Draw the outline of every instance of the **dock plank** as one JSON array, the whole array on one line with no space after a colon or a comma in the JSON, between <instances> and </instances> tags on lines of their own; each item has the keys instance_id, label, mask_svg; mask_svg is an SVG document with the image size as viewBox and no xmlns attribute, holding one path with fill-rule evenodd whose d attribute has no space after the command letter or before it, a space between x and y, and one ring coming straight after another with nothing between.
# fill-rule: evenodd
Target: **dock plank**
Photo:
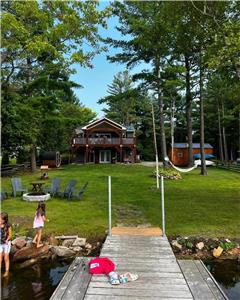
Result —
<instances>
[{"instance_id":1,"label":"dock plank","mask_svg":"<svg viewBox=\"0 0 240 300\"><path fill-rule=\"evenodd\" d=\"M215 289L218 289L218 287L213 288L213 282L211 285L211 289L208 281L210 281L211 280L209 276L207 278L201 275L204 273L204 267L200 264L202 263L192 260L178 260L178 262L185 277L190 289L192 294L193 294L194 299L198 300L202 300L206 299L211 300L223 300L227 299L221 293L217 293Z\"/></svg>"},{"instance_id":2,"label":"dock plank","mask_svg":"<svg viewBox=\"0 0 240 300\"><path fill-rule=\"evenodd\" d=\"M145 299L148 299L148 297L160 297L158 298L165 297L173 297L181 299L183 298L188 299L193 299L190 293L189 294L189 290L185 291L180 291L168 290L166 291L158 289L154 290L148 289L145 284L146 289L133 289L127 288L123 289L119 289L115 287L107 288L97 288L89 287L87 291L87 295L95 295L95 296L97 300L99 295L106 295L115 296L117 300L118 298L116 297L121 296L131 296L138 297L143 295L144 292L145 296Z\"/></svg>"},{"instance_id":3,"label":"dock plank","mask_svg":"<svg viewBox=\"0 0 240 300\"><path fill-rule=\"evenodd\" d=\"M196 260L194 262L202 276L205 281L217 300L228 299L224 292L216 285L215 280L214 280L209 272L201 260Z\"/></svg>"},{"instance_id":4,"label":"dock plank","mask_svg":"<svg viewBox=\"0 0 240 300\"><path fill-rule=\"evenodd\" d=\"M76 257L74 261L72 263L54 292L50 299L51 300L80 300L84 299L85 294L90 281L92 276L88 271L88 263L90 259L91 258Z\"/></svg>"}]
</instances>

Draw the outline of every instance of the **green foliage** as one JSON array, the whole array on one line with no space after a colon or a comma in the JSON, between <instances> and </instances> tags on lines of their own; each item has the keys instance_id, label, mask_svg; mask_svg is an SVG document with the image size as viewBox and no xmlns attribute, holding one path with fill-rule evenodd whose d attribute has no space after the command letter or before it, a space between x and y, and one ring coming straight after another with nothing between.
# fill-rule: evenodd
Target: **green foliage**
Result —
<instances>
[{"instance_id":1,"label":"green foliage","mask_svg":"<svg viewBox=\"0 0 240 300\"><path fill-rule=\"evenodd\" d=\"M75 62L84 67L92 67L91 62L92 58L104 49L99 45L101 39L98 32L99 26L107 27L105 19L111 14L111 10L107 8L101 11L97 9L97 1L88 2L58 1L3 1L2 6L2 14L1 19L2 29L1 33L2 49L2 105L3 121L2 128L3 150L7 155L18 151L18 147L33 149L37 146L48 150L53 149L67 149L74 126L79 125L95 116L93 112L83 107L73 93L72 89L81 86L69 80L69 76L76 71L71 67ZM89 51L83 51L83 45L86 41L89 46ZM64 103L70 103L69 114ZM60 128L58 132L54 132L56 128Z\"/></svg>"},{"instance_id":2,"label":"green foliage","mask_svg":"<svg viewBox=\"0 0 240 300\"><path fill-rule=\"evenodd\" d=\"M162 168L160 169L159 170L159 175L165 177L163 178L168 179L175 180L182 179L182 178L181 174L172 168ZM154 176L156 176L156 170L154 173Z\"/></svg>"},{"instance_id":3,"label":"green foliage","mask_svg":"<svg viewBox=\"0 0 240 300\"><path fill-rule=\"evenodd\" d=\"M13 223L12 225L11 223L12 233L12 240L18 237L20 229L19 226L18 222L17 224Z\"/></svg>"},{"instance_id":4,"label":"green foliage","mask_svg":"<svg viewBox=\"0 0 240 300\"><path fill-rule=\"evenodd\" d=\"M237 247L237 243L233 242L220 242L219 246L224 250L227 251L232 249L236 247Z\"/></svg>"},{"instance_id":5,"label":"green foliage","mask_svg":"<svg viewBox=\"0 0 240 300\"><path fill-rule=\"evenodd\" d=\"M114 76L112 84L108 86L108 92L109 96L107 96L99 100L98 103L107 105L107 108L103 109L107 117L117 122L126 126L131 125L135 128L136 132L137 142L137 149L142 158L146 160L152 159L154 155L153 150L152 118L151 113L151 101L145 92L138 89L134 88L134 84L131 76L127 70L123 72L120 72Z\"/></svg>"},{"instance_id":6,"label":"green foliage","mask_svg":"<svg viewBox=\"0 0 240 300\"><path fill-rule=\"evenodd\" d=\"M186 244L186 246L188 249L192 249L193 247L193 243L192 243L188 241Z\"/></svg>"},{"instance_id":7,"label":"green foliage","mask_svg":"<svg viewBox=\"0 0 240 300\"><path fill-rule=\"evenodd\" d=\"M160 154L164 153L164 143L170 143L171 129L170 120L174 110L175 116L175 141L188 143L204 141L213 143L214 149L219 147L219 134L216 122L218 118L216 106L221 90L221 96L225 111L221 123L221 131L225 131L224 137L227 142L225 146L227 152L233 153L233 158L236 159L238 148L239 132L234 131L239 121L239 82L240 74L239 47L239 2L184 1L177 3L168 1L153 1L137 2L127 1L123 2L113 2L114 12L119 18L120 22L118 29L123 37L120 41L110 37L107 41L111 46L120 49L119 53L107 58L112 62L124 63L128 67L134 67L144 62L144 67L138 73L133 75L133 80L139 82L140 88L146 90L157 98L158 111L157 118L160 124L158 137L161 148ZM219 78L223 76L227 81L227 85L221 85L221 79L217 79L218 83L209 98L210 91L208 85L215 77ZM204 120L207 119L204 133ZM222 87L218 90L217 85Z\"/></svg>"}]
</instances>

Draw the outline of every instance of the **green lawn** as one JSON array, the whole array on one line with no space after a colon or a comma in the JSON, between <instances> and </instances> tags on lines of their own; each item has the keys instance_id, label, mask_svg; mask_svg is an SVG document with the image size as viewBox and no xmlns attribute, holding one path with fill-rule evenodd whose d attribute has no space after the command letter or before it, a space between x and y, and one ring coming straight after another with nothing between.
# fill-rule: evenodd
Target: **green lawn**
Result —
<instances>
[{"instance_id":1,"label":"green lawn","mask_svg":"<svg viewBox=\"0 0 240 300\"><path fill-rule=\"evenodd\" d=\"M82 201L69 201L65 199L52 199L47 202L47 214L50 221L45 227L45 233L64 234L76 234L90 238L103 236L108 226L108 197L107 176L111 174L112 178L113 224L134 225L145 223L149 223L153 226L161 226L161 207L160 192L155 189L155 179L151 175L153 168L136 165L65 165L63 170L53 170L49 172L50 179L44 182L50 184L51 178L57 176L63 179L62 190L69 179L77 178L79 189L87 180L89 184ZM177 181L165 180L165 197L166 227L167 235L180 235L184 236L195 235L202 235L212 237L220 237L239 238L240 218L240 174L232 172L213 168L208 168L208 176L204 177L199 175L200 169L182 175L184 179ZM19 197L5 200L2 204L2 210L8 212L11 223L19 223L20 234L31 231L33 218L37 204L23 201ZM33 175L21 175L23 184L30 188L30 181L39 180L40 172ZM4 177L1 185L10 192L10 178Z\"/></svg>"}]
</instances>

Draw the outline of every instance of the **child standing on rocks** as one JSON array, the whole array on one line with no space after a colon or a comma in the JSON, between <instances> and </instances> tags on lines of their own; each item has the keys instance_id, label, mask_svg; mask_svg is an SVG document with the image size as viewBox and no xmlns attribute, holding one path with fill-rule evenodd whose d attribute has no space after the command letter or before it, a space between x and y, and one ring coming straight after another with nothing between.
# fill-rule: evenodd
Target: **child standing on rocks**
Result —
<instances>
[{"instance_id":1,"label":"child standing on rocks","mask_svg":"<svg viewBox=\"0 0 240 300\"><path fill-rule=\"evenodd\" d=\"M9 273L9 266L10 264L9 259L9 255L11 247L11 242L10 240L12 235L12 231L11 226L8 222L8 214L4 212L2 212L1 215L1 235L0 254L0 267L1 269L2 260L4 257L5 267L5 272L3 275L3 277L7 277Z\"/></svg>"},{"instance_id":2,"label":"child standing on rocks","mask_svg":"<svg viewBox=\"0 0 240 300\"><path fill-rule=\"evenodd\" d=\"M38 248L44 245L41 242L42 231L44 226L44 222L46 221L50 221L46 218L46 207L45 203L41 201L41 203L40 201L36 210L33 224L33 228L36 229L36 234L33 240L33 243L37 245L35 246Z\"/></svg>"}]
</instances>

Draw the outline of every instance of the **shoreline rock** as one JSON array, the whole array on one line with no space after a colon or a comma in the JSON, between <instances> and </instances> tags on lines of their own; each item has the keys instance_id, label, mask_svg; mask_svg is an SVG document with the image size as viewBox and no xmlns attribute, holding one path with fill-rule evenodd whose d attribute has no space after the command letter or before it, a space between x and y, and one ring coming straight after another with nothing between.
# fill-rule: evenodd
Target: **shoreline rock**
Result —
<instances>
[{"instance_id":1,"label":"shoreline rock","mask_svg":"<svg viewBox=\"0 0 240 300\"><path fill-rule=\"evenodd\" d=\"M52 235L47 238L42 247L36 248L32 243L32 239L26 236L22 236L17 238L12 241L11 254L10 258L13 263L19 264L18 267L23 268L29 267L35 264L40 260L53 260L58 259L62 260L67 259L78 256L98 256L104 240L102 238L94 241L95 242L87 242L86 238L81 238L77 236L72 236L72 239L68 238L63 238L59 240Z\"/></svg>"},{"instance_id":2,"label":"shoreline rock","mask_svg":"<svg viewBox=\"0 0 240 300\"><path fill-rule=\"evenodd\" d=\"M174 237L169 237L170 244L176 257L180 259L182 258L186 259L190 258L195 259L236 259L240 261L240 240L233 240L222 238L217 238L195 237L197 236L191 237L184 237L176 236Z\"/></svg>"}]
</instances>

